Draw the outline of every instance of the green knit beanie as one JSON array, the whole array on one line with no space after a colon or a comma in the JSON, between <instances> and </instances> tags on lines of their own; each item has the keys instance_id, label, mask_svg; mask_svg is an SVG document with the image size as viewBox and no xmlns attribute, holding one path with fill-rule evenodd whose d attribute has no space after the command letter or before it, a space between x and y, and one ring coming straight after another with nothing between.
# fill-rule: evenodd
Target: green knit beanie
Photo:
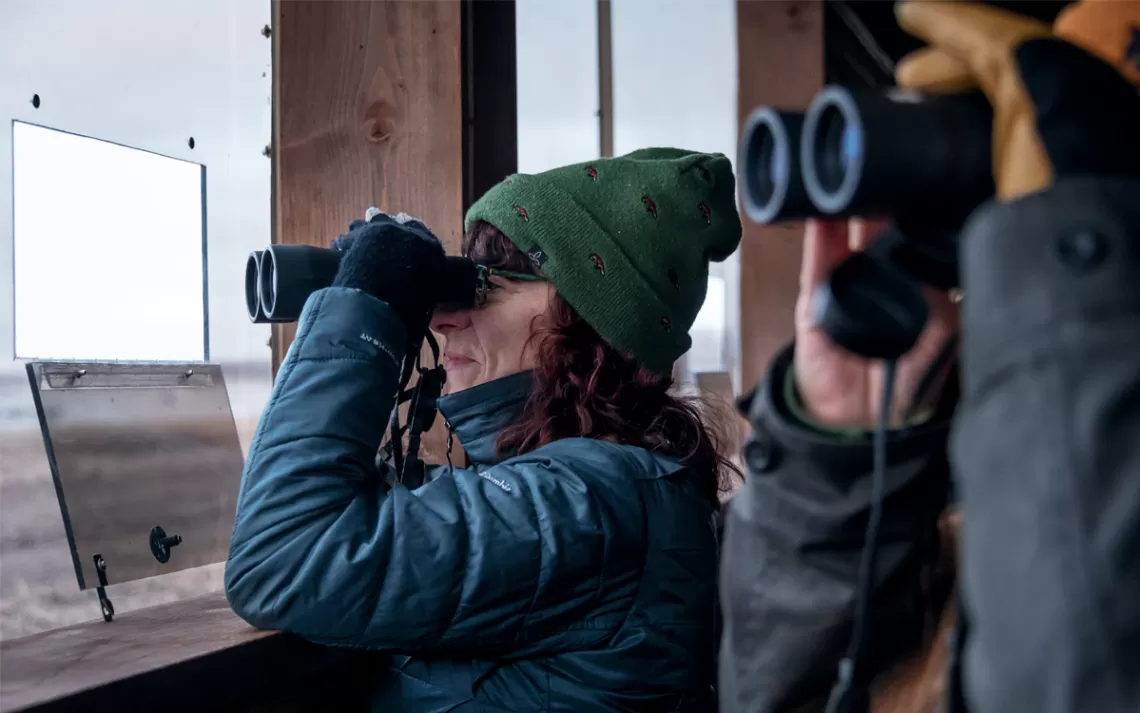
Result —
<instances>
[{"instance_id":1,"label":"green knit beanie","mask_svg":"<svg viewBox=\"0 0 1140 713\"><path fill-rule=\"evenodd\" d=\"M691 344L689 331L706 297L709 261L724 261L739 245L742 229L736 206L735 184L730 161L722 154L702 154L674 148L648 148L622 156L566 166L535 175L514 174L487 192L466 214L465 228L475 221L489 222L529 255L571 307L613 347L653 370L666 373Z\"/></svg>"}]
</instances>

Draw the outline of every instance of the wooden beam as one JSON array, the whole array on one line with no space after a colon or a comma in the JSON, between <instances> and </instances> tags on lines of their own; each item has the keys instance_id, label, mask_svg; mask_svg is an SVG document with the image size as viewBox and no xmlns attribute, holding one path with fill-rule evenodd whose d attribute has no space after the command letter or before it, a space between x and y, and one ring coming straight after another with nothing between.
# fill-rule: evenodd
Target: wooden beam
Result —
<instances>
[{"instance_id":1,"label":"wooden beam","mask_svg":"<svg viewBox=\"0 0 1140 713\"><path fill-rule=\"evenodd\" d=\"M437 234L450 254L459 253L465 204L516 166L514 84L514 3L490 3L495 7L472 7L472 0L404 0L395 2L296 0L274 1L274 96L275 242L326 246L370 205L419 216ZM431 464L446 460L446 435L440 418L424 437L420 455ZM274 326L273 336L274 375L295 335L295 324ZM502 44L496 48L486 38L495 34ZM476 104L476 92L489 98Z\"/></svg>"},{"instance_id":2,"label":"wooden beam","mask_svg":"<svg viewBox=\"0 0 1140 713\"><path fill-rule=\"evenodd\" d=\"M459 248L463 203L462 74L460 53L462 5L451 0L423 0L399 2L279 0L274 2L274 95L275 243L327 245L372 204L389 211L403 211L422 218L452 253ZM274 326L273 358L276 370L295 334L295 324Z\"/></svg>"},{"instance_id":3,"label":"wooden beam","mask_svg":"<svg viewBox=\"0 0 1140 713\"><path fill-rule=\"evenodd\" d=\"M111 623L97 621L0 643L0 710L9 713L50 713L81 710L87 712L139 710L175 713L197 711L264 711L308 713L338 710L365 710L369 678L363 668L375 669L385 663L358 651L320 647L289 635L255 630L234 614L221 593L121 614Z\"/></svg>"},{"instance_id":4,"label":"wooden beam","mask_svg":"<svg viewBox=\"0 0 1140 713\"><path fill-rule=\"evenodd\" d=\"M824 82L823 0L737 0L737 15L739 91L738 111L741 123L757 105L768 104L783 108L804 109ZM748 391L762 377L770 359L792 337L794 306L798 291L798 279L802 248L802 224L759 226L745 219L743 240L740 251L740 287L741 371L743 388Z\"/></svg>"}]
</instances>

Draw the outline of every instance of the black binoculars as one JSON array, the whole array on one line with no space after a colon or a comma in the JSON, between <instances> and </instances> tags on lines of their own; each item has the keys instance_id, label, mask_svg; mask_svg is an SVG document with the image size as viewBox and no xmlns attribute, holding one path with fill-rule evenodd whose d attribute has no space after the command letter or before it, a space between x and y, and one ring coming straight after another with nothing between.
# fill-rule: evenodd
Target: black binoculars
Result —
<instances>
[{"instance_id":1,"label":"black binoculars","mask_svg":"<svg viewBox=\"0 0 1140 713\"><path fill-rule=\"evenodd\" d=\"M835 84L822 89L804 113L761 107L751 113L742 132L740 161L743 206L750 220L762 224L815 217L885 217L944 222L962 219L994 193L991 165L992 109L981 93L938 97L914 97L899 93L859 92Z\"/></svg>"},{"instance_id":2,"label":"black binoculars","mask_svg":"<svg viewBox=\"0 0 1140 713\"><path fill-rule=\"evenodd\" d=\"M300 316L308 297L314 292L332 285L344 253L340 250L306 245L277 244L251 253L247 260L245 274L245 296L248 316L253 323L284 323L296 321ZM481 295L487 288L485 274L474 262L465 258L450 256L445 261L444 273L439 281L437 309L451 310L466 309L476 306Z\"/></svg>"},{"instance_id":3,"label":"black binoculars","mask_svg":"<svg viewBox=\"0 0 1140 713\"><path fill-rule=\"evenodd\" d=\"M928 284L945 291L959 286L956 237L968 216L995 193L992 171L992 108L980 92L950 96L916 97L898 92L880 93L829 85L818 93L804 113L763 106L752 111L743 129L738 160L743 208L750 220L763 224L810 218L887 217L893 226L864 253L857 253L834 271L815 299L816 318L835 342L855 353L874 358L897 358L914 346L929 314L918 285Z\"/></svg>"}]
</instances>

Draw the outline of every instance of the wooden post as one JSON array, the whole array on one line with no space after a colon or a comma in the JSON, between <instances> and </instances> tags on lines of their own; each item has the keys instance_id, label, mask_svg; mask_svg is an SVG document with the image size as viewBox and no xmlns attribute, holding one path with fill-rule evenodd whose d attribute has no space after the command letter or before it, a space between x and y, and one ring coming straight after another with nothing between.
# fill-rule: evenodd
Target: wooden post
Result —
<instances>
[{"instance_id":1,"label":"wooden post","mask_svg":"<svg viewBox=\"0 0 1140 713\"><path fill-rule=\"evenodd\" d=\"M805 109L813 96L823 86L825 74L823 10L823 0L737 0L737 13L739 92L738 110L741 123L756 106L766 104L793 109ZM747 392L762 377L770 359L792 337L794 304L798 293L798 279L802 248L802 224L759 226L744 218L744 234L740 252L740 337L742 386Z\"/></svg>"},{"instance_id":2,"label":"wooden post","mask_svg":"<svg viewBox=\"0 0 1140 713\"><path fill-rule=\"evenodd\" d=\"M327 246L370 206L419 216L439 237L450 254L459 253L464 209L472 200L517 166L513 2L477 3L472 0L410 0L375 2L364 0L274 0L274 18L274 218L276 243ZM295 324L273 326L274 375L295 335ZM444 455L443 423L424 436L422 456L429 462L440 462Z\"/></svg>"},{"instance_id":3,"label":"wooden post","mask_svg":"<svg viewBox=\"0 0 1140 713\"><path fill-rule=\"evenodd\" d=\"M460 34L461 4L449 1L399 2L277 0L274 4L274 159L275 243L327 245L371 205L422 217L451 251L458 250L462 212L462 139ZM294 335L294 324L274 327L274 364L279 365Z\"/></svg>"}]
</instances>

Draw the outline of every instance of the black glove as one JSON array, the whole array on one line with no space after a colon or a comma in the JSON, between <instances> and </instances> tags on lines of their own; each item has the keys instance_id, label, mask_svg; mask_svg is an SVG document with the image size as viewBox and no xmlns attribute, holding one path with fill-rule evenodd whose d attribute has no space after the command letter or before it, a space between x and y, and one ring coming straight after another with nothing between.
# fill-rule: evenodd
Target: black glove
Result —
<instances>
[{"instance_id":1,"label":"black glove","mask_svg":"<svg viewBox=\"0 0 1140 713\"><path fill-rule=\"evenodd\" d=\"M419 220L402 215L395 217L380 213L367 222L355 220L347 234L339 237L333 243L334 248L346 251L332 285L361 290L388 304L400 317L407 329L409 341L418 341L426 332L445 266L445 252L438 238Z\"/></svg>"}]
</instances>

